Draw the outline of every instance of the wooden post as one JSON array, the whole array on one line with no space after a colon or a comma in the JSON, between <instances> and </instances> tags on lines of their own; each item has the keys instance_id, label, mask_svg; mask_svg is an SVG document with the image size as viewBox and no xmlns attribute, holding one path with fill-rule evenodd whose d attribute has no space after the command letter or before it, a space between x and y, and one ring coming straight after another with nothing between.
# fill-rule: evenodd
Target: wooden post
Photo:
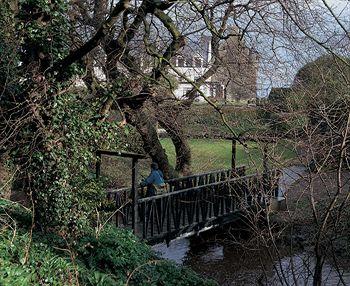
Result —
<instances>
[{"instance_id":1,"label":"wooden post","mask_svg":"<svg viewBox=\"0 0 350 286\"><path fill-rule=\"evenodd\" d=\"M101 171L101 163L102 157L100 152L98 150L96 153L97 158L96 165L96 178L99 178Z\"/></svg>"},{"instance_id":2,"label":"wooden post","mask_svg":"<svg viewBox=\"0 0 350 286\"><path fill-rule=\"evenodd\" d=\"M137 167L138 159L134 158L132 160L132 187L131 191L132 197L132 228L134 232L136 235L137 227L138 211L138 202L137 175Z\"/></svg>"},{"instance_id":3,"label":"wooden post","mask_svg":"<svg viewBox=\"0 0 350 286\"><path fill-rule=\"evenodd\" d=\"M233 138L232 141L232 150L231 165L232 171L235 172L236 168L236 139Z\"/></svg>"},{"instance_id":4,"label":"wooden post","mask_svg":"<svg viewBox=\"0 0 350 286\"><path fill-rule=\"evenodd\" d=\"M268 146L267 144L269 143L265 143L263 149L263 172L268 175L270 170L269 171L268 155Z\"/></svg>"},{"instance_id":5,"label":"wooden post","mask_svg":"<svg viewBox=\"0 0 350 286\"><path fill-rule=\"evenodd\" d=\"M263 181L264 189L265 193L268 193L270 188L270 174L268 162L268 143L265 143L263 149Z\"/></svg>"}]
</instances>

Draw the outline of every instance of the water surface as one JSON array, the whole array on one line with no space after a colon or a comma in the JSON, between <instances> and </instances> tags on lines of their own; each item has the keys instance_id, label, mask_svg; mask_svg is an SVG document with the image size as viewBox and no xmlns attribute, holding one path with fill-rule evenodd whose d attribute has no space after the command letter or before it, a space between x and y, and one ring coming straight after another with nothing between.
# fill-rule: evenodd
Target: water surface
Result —
<instances>
[{"instance_id":1,"label":"water surface","mask_svg":"<svg viewBox=\"0 0 350 286\"><path fill-rule=\"evenodd\" d=\"M164 244L158 244L153 247L163 258L171 260L179 264L187 266L203 276L214 279L221 285L312 285L312 272L314 268L314 258L312 252L304 251L290 255L288 250L280 249L281 253L281 257L270 257L267 251L246 249L227 240L216 240L198 242L198 240L188 239L181 239L172 241L168 247ZM323 268L323 273L324 285L350 285L350 273L349 269L340 268L338 273L336 266L327 261ZM342 277L343 281L338 277Z\"/></svg>"}]
</instances>

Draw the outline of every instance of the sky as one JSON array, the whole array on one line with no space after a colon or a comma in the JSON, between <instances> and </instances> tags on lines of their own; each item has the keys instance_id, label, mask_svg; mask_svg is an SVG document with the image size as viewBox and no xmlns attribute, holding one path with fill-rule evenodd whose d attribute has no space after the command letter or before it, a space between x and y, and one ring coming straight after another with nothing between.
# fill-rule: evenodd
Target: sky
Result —
<instances>
[{"instance_id":1,"label":"sky","mask_svg":"<svg viewBox=\"0 0 350 286\"><path fill-rule=\"evenodd\" d=\"M332 5L332 9L333 7L334 9L339 11L344 8L345 8L346 5L349 4L349 0L326 0L327 4Z\"/></svg>"},{"instance_id":2,"label":"sky","mask_svg":"<svg viewBox=\"0 0 350 286\"><path fill-rule=\"evenodd\" d=\"M326 50L309 39L296 28L286 29L283 23L283 29L280 20L271 23L275 28L277 32L272 35L268 33L256 36L251 38L251 42L261 56L258 77L258 97L267 97L272 87L289 87L293 81L295 75L300 68L307 63L314 60L321 55L326 53ZM308 29L309 33L319 40L324 41L334 52L350 57L350 0L326 0L327 4L331 7L333 12L340 20L342 24L348 32L347 38L344 32L326 8L321 0L317 0L314 6L319 8L320 13L314 19L312 14L306 22L312 19ZM306 28L309 25L305 24Z\"/></svg>"}]
</instances>

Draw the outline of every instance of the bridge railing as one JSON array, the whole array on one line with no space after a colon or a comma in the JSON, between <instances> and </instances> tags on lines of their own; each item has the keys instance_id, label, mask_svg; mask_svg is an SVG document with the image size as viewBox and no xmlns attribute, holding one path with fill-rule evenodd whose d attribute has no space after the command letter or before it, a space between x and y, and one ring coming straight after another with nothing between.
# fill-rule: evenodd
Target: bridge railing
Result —
<instances>
[{"instance_id":1,"label":"bridge railing","mask_svg":"<svg viewBox=\"0 0 350 286\"><path fill-rule=\"evenodd\" d=\"M139 224L143 239L171 239L186 233L190 233L217 224L223 224L226 219L233 219L229 216L238 212L243 212L253 208L264 208L269 204L270 198L276 196L278 189L278 171L273 171L268 174L257 174L236 178L229 178L225 181L221 181L186 189L176 191L138 200L140 220Z\"/></svg>"},{"instance_id":2,"label":"bridge railing","mask_svg":"<svg viewBox=\"0 0 350 286\"><path fill-rule=\"evenodd\" d=\"M141 236L145 239L152 239L157 238L161 239L175 237L187 232L195 231L213 224L218 223L217 220L222 220L227 216L233 213L247 209L247 206L265 206L271 197L278 196L278 189L279 171L270 171L272 172L261 174L256 174L240 177L233 177L228 174L224 177L219 177L221 180L206 181L203 184L198 182L197 186L191 186L187 188L180 188L185 185L182 185L176 190L155 196L146 198L142 198L137 201L138 217L136 222L138 227L137 234ZM130 196L130 192L127 188L116 192L108 192L109 199L115 203L115 207L117 211L115 217L115 224L127 227L132 227L132 216L134 209ZM222 173L218 172L213 178L218 174L222 175Z\"/></svg>"},{"instance_id":3,"label":"bridge railing","mask_svg":"<svg viewBox=\"0 0 350 286\"><path fill-rule=\"evenodd\" d=\"M245 175L246 170L245 166L240 166L235 169L226 169L197 174L183 177L179 178L170 179L166 181L168 185L170 192L183 189L195 187L212 183L226 180L228 178L236 177L240 177Z\"/></svg>"},{"instance_id":4,"label":"bridge railing","mask_svg":"<svg viewBox=\"0 0 350 286\"><path fill-rule=\"evenodd\" d=\"M172 192L180 190L209 184L226 180L229 178L244 176L246 171L245 166L239 166L235 169L226 169L196 174L188 176L166 180L165 183L167 184L168 192ZM115 209L117 210L115 216L115 222L117 226L127 226L131 223L132 217L132 213L131 203L132 205L131 193L132 191L130 187L115 189L107 189L107 199L115 204ZM137 191L140 194L145 194L144 188L139 187Z\"/></svg>"}]
</instances>

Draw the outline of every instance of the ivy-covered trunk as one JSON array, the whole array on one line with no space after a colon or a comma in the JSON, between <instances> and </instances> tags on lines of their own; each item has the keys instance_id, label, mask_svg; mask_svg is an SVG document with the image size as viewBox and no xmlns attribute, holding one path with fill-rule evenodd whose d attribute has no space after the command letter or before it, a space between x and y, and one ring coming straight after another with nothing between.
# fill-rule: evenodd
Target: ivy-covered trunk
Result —
<instances>
[{"instance_id":1,"label":"ivy-covered trunk","mask_svg":"<svg viewBox=\"0 0 350 286\"><path fill-rule=\"evenodd\" d=\"M89 207L83 199L86 189L98 203L101 187L93 181L89 167L95 158L95 151L99 144L113 144L118 140L116 124L104 124L95 119L101 102L87 100L68 80L79 73L79 65L72 66L59 73L50 70L53 63L59 61L69 53L69 25L67 15L67 1L63 0L50 1L28 0L21 0L16 7L3 4L1 8L0 46L2 55L0 62L0 106L1 116L0 131L1 153L7 152L16 170L12 187L14 191L25 190L29 197L28 205L33 206L37 226L43 229L65 229L71 233L79 230L89 212Z\"/></svg>"},{"instance_id":2,"label":"ivy-covered trunk","mask_svg":"<svg viewBox=\"0 0 350 286\"><path fill-rule=\"evenodd\" d=\"M56 168L58 159L52 157L51 152L57 146L59 134L55 134L51 127L53 105L58 84L55 80L54 75L44 74L52 61L63 56L67 50L64 43L67 39L64 30L67 24L64 14L66 10L65 1L56 1L52 3L44 1L19 1L16 6L4 4L1 11L3 21L12 21L10 35L7 27L1 26L1 43L2 49L9 57L1 62L2 71L6 70L6 66L11 66L10 72L1 77L1 113L4 119L1 128L1 140L3 148L7 152L18 171L14 175L13 191L25 190L33 199L30 204L34 206L36 217L42 225L55 220L50 207L47 203L50 199L52 191L48 186L54 180L61 176L61 171Z\"/></svg>"}]
</instances>

